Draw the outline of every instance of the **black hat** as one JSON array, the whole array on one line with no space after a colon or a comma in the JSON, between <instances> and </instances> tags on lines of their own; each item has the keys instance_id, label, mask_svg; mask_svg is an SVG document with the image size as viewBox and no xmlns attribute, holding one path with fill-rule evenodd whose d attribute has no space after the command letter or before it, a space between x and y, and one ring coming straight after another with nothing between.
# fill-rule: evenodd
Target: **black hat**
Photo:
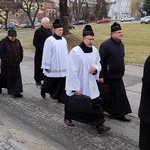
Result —
<instances>
[{"instance_id":1,"label":"black hat","mask_svg":"<svg viewBox=\"0 0 150 150\"><path fill-rule=\"evenodd\" d=\"M119 24L116 22L114 22L111 26L111 32L116 32L114 31L122 30L120 24Z\"/></svg>"},{"instance_id":2,"label":"black hat","mask_svg":"<svg viewBox=\"0 0 150 150\"><path fill-rule=\"evenodd\" d=\"M94 36L94 33L91 26L90 25L86 25L83 30L83 37L86 36L90 35L93 36Z\"/></svg>"},{"instance_id":3,"label":"black hat","mask_svg":"<svg viewBox=\"0 0 150 150\"><path fill-rule=\"evenodd\" d=\"M8 31L8 36L17 36L17 34L16 30L12 29L11 29L9 30Z\"/></svg>"},{"instance_id":4,"label":"black hat","mask_svg":"<svg viewBox=\"0 0 150 150\"><path fill-rule=\"evenodd\" d=\"M59 19L56 19L53 24L53 27L54 29L63 27Z\"/></svg>"}]
</instances>

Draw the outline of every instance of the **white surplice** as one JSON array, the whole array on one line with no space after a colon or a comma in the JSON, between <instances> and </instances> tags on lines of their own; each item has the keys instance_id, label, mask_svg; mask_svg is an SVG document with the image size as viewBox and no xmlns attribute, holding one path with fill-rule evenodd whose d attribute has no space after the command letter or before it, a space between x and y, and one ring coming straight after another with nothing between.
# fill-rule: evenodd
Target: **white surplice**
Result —
<instances>
[{"instance_id":1,"label":"white surplice","mask_svg":"<svg viewBox=\"0 0 150 150\"><path fill-rule=\"evenodd\" d=\"M97 49L95 48L97 47L92 46L92 52L90 53L84 53L82 49L78 46L76 46L70 51L69 56L69 60L67 73L66 80L66 92L68 96L74 95L72 91L79 91L83 94L88 96L92 99L97 98L99 95L99 90L96 81L99 77L99 74L101 70L100 57ZM90 74L90 67L93 66L97 69L97 74L95 75Z\"/></svg>"},{"instance_id":2,"label":"white surplice","mask_svg":"<svg viewBox=\"0 0 150 150\"><path fill-rule=\"evenodd\" d=\"M48 77L65 77L66 75L68 59L68 53L67 42L65 38L63 36L62 39L56 40L53 36L49 36L51 37L47 38L44 44L43 55L42 60L42 64L41 68L43 69L44 76L45 75ZM46 72L45 69L50 69L50 73Z\"/></svg>"}]
</instances>

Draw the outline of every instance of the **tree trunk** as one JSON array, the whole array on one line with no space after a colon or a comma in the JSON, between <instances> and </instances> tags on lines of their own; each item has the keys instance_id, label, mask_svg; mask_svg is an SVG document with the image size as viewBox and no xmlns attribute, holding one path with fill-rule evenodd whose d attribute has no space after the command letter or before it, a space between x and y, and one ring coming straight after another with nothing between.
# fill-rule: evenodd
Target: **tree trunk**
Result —
<instances>
[{"instance_id":1,"label":"tree trunk","mask_svg":"<svg viewBox=\"0 0 150 150\"><path fill-rule=\"evenodd\" d=\"M68 13L67 0L59 0L60 15L60 19L62 23L64 30L64 35L65 35L69 34L68 23Z\"/></svg>"}]
</instances>

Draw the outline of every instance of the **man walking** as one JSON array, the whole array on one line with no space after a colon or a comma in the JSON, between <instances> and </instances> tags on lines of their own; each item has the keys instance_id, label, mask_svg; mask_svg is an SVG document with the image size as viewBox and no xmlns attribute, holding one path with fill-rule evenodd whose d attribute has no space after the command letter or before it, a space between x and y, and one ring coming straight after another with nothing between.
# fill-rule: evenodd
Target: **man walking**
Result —
<instances>
[{"instance_id":1,"label":"man walking","mask_svg":"<svg viewBox=\"0 0 150 150\"><path fill-rule=\"evenodd\" d=\"M52 35L52 33L50 27L50 19L48 17L44 17L43 19L42 17L41 23L41 27L38 28L35 32L33 40L33 45L35 46L36 50L35 49L34 65L34 78L37 85L41 85L41 82L44 78L43 70L41 68L42 57L43 53L43 49L44 43L47 38Z\"/></svg>"},{"instance_id":2,"label":"man walking","mask_svg":"<svg viewBox=\"0 0 150 150\"><path fill-rule=\"evenodd\" d=\"M66 82L66 92L68 96L68 101L66 101L65 108L65 114L64 121L67 125L71 126L75 126L74 125L71 120L74 120L90 125L96 126L97 132L100 134L109 130L110 130L110 127L105 126L104 123L105 121L103 111L100 105L98 100L99 96L99 91L97 86L96 79L98 79L100 70L101 70L100 59L98 52L98 50L93 46L94 38L94 33L92 28L90 25L86 25L83 30L83 35L82 42L77 46L72 49L69 54L69 62L67 71ZM77 107L81 106L85 109L85 103L82 103L82 95L88 96L90 99L87 100L91 101L91 106L90 108L86 108L86 112L81 111L79 112ZM75 111L72 111L68 105L68 103L72 96L76 96L78 95L79 102L78 106L74 105L73 107Z\"/></svg>"},{"instance_id":3,"label":"man walking","mask_svg":"<svg viewBox=\"0 0 150 150\"><path fill-rule=\"evenodd\" d=\"M107 40L103 42L100 46L100 50L99 51L101 59L102 69L98 82L106 84L110 86L109 91L109 98L106 109L103 110L107 112L108 112L111 118L117 119L123 121L130 122L130 119L126 118L125 115L132 112L131 109L126 93L124 85L122 78L124 75L125 68L124 61L124 54L125 56L124 49L124 45L121 40L123 35L123 32L120 25L116 22L115 21L111 27L111 37Z\"/></svg>"},{"instance_id":4,"label":"man walking","mask_svg":"<svg viewBox=\"0 0 150 150\"><path fill-rule=\"evenodd\" d=\"M42 68L45 76L44 82L41 88L41 95L44 99L46 97L45 93L49 93L51 98L56 99L61 103L64 103L66 98L65 87L65 83L67 67L68 59L68 53L67 42L65 38L63 36L63 27L59 19L56 19L53 24L54 32L54 34L48 38L46 40L44 46L42 62Z\"/></svg>"}]
</instances>

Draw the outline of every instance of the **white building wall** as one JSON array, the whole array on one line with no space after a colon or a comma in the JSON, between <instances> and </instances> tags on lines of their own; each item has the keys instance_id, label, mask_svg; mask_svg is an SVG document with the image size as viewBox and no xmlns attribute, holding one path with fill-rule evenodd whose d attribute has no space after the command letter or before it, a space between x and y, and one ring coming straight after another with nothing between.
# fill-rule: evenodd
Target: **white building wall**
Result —
<instances>
[{"instance_id":1,"label":"white building wall","mask_svg":"<svg viewBox=\"0 0 150 150\"><path fill-rule=\"evenodd\" d=\"M110 16L112 20L119 20L123 17L130 17L131 15L130 6L131 0L116 0L116 3L110 4L110 8L108 14L108 16Z\"/></svg>"}]
</instances>

